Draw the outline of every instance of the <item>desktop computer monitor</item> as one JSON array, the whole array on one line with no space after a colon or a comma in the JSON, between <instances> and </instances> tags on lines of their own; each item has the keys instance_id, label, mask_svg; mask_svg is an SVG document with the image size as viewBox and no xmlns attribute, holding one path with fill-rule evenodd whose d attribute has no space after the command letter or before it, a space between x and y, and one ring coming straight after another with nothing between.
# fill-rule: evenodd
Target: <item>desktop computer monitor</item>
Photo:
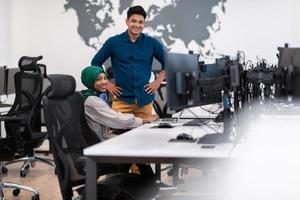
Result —
<instances>
[{"instance_id":1,"label":"desktop computer monitor","mask_svg":"<svg viewBox=\"0 0 300 200\"><path fill-rule=\"evenodd\" d=\"M284 68L286 69L285 78L285 88L287 92L287 94L291 96L298 101L300 97L300 90L298 86L300 83L300 48L297 48L279 47L278 66L280 68Z\"/></svg>"},{"instance_id":2,"label":"desktop computer monitor","mask_svg":"<svg viewBox=\"0 0 300 200\"><path fill-rule=\"evenodd\" d=\"M6 94L6 77L5 72L6 74L6 69L1 67L0 70L0 95L2 95Z\"/></svg>"},{"instance_id":3,"label":"desktop computer monitor","mask_svg":"<svg viewBox=\"0 0 300 200\"><path fill-rule=\"evenodd\" d=\"M171 53L167 54L166 63L167 87L167 101L170 109L178 110L194 106L208 105L214 103L222 103L225 105L222 98L228 98L227 91L225 93L227 83L225 74L227 61L227 58L217 60L216 63L212 64L198 63L198 55L188 54L178 54ZM229 121L227 110L224 109L224 123L223 133L208 134L199 139L198 143L217 143L227 141L229 137L229 131L228 127ZM194 126L201 125L198 118L188 123L188 125ZM222 95L223 91L226 97Z\"/></svg>"},{"instance_id":4,"label":"desktop computer monitor","mask_svg":"<svg viewBox=\"0 0 300 200\"><path fill-rule=\"evenodd\" d=\"M167 99L168 105L171 110L181 110L185 108L196 106L206 105L214 103L218 103L222 102L222 92L224 88L225 80L225 71L226 59L217 59L215 64L205 64L198 61L198 55L188 54L168 53L166 59L166 66L167 88Z\"/></svg>"},{"instance_id":5,"label":"desktop computer monitor","mask_svg":"<svg viewBox=\"0 0 300 200\"><path fill-rule=\"evenodd\" d=\"M9 94L14 94L15 92L15 86L14 77L16 73L20 71L20 69L18 68L8 68L7 71L8 69L7 84L6 93Z\"/></svg>"},{"instance_id":6,"label":"desktop computer monitor","mask_svg":"<svg viewBox=\"0 0 300 200\"><path fill-rule=\"evenodd\" d=\"M279 52L278 59L278 66L281 67L288 67L290 65L295 65L299 67L300 67L300 48L296 48L282 47L278 47Z\"/></svg>"},{"instance_id":7,"label":"desktop computer monitor","mask_svg":"<svg viewBox=\"0 0 300 200\"><path fill-rule=\"evenodd\" d=\"M198 55L192 54L168 53L165 58L166 64L167 93L167 103L170 109L178 111L183 109L189 107L195 106L193 99L197 91L195 87L196 85L196 81L198 74Z\"/></svg>"},{"instance_id":8,"label":"desktop computer monitor","mask_svg":"<svg viewBox=\"0 0 300 200\"><path fill-rule=\"evenodd\" d=\"M225 78L224 74L225 70L225 63L223 62L215 62L217 63L209 64L205 64L203 63L199 64L199 68L198 79L197 88L198 92L196 97L195 95L194 99L195 105L202 106L200 105L205 105L222 102L222 92L224 89Z\"/></svg>"}]
</instances>

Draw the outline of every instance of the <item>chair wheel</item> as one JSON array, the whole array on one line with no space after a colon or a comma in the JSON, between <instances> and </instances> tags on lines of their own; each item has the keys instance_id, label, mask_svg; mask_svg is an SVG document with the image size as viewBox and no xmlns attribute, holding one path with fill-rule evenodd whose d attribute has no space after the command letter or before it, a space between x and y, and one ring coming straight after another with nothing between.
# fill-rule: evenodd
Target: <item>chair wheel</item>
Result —
<instances>
[{"instance_id":1,"label":"chair wheel","mask_svg":"<svg viewBox=\"0 0 300 200\"><path fill-rule=\"evenodd\" d=\"M30 164L32 168L34 168L36 164L35 160L34 162L30 162L32 163Z\"/></svg>"},{"instance_id":2,"label":"chair wheel","mask_svg":"<svg viewBox=\"0 0 300 200\"><path fill-rule=\"evenodd\" d=\"M2 169L1 169L3 174L6 174L8 171L7 167L3 166Z\"/></svg>"},{"instance_id":3,"label":"chair wheel","mask_svg":"<svg viewBox=\"0 0 300 200\"><path fill-rule=\"evenodd\" d=\"M22 177L26 177L26 171L25 170L21 170L20 173L21 178Z\"/></svg>"},{"instance_id":4,"label":"chair wheel","mask_svg":"<svg viewBox=\"0 0 300 200\"><path fill-rule=\"evenodd\" d=\"M40 198L39 199L39 194L35 194L37 195L32 196L32 200L39 200Z\"/></svg>"},{"instance_id":5,"label":"chair wheel","mask_svg":"<svg viewBox=\"0 0 300 200\"><path fill-rule=\"evenodd\" d=\"M14 189L12 193L13 193L14 196L18 196L20 193L20 189Z\"/></svg>"}]
</instances>

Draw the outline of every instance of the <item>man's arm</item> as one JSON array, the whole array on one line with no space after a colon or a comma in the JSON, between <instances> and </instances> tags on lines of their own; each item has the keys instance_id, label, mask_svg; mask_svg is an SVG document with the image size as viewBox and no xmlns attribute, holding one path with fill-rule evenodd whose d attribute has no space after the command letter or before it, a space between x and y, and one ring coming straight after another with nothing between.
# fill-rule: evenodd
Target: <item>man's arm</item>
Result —
<instances>
[{"instance_id":1,"label":"man's arm","mask_svg":"<svg viewBox=\"0 0 300 200\"><path fill-rule=\"evenodd\" d=\"M85 102L85 113L91 120L107 127L118 129L129 129L137 127L143 124L144 123L141 118L137 118L132 114L127 114L119 112L117 112L109 107L104 101L102 101L95 97L88 97Z\"/></svg>"},{"instance_id":2,"label":"man's arm","mask_svg":"<svg viewBox=\"0 0 300 200\"><path fill-rule=\"evenodd\" d=\"M111 39L108 39L103 45L101 48L96 54L93 58L91 62L91 65L96 66L102 66L103 64L110 56L111 55L112 43Z\"/></svg>"},{"instance_id":3,"label":"man's arm","mask_svg":"<svg viewBox=\"0 0 300 200\"><path fill-rule=\"evenodd\" d=\"M163 81L164 81L166 74L165 70L161 70L157 78L152 82L144 86L145 87L145 91L149 94L153 94L160 86Z\"/></svg>"},{"instance_id":4,"label":"man's arm","mask_svg":"<svg viewBox=\"0 0 300 200\"><path fill-rule=\"evenodd\" d=\"M100 49L94 57L91 62L91 65L98 66L102 66L105 61L109 58L111 54L111 50L113 46L113 42L112 38L109 38L103 45L101 49ZM107 86L107 91L110 93L114 96L119 96L122 94L122 90L121 88L116 86L115 84L110 81L108 81Z\"/></svg>"},{"instance_id":5,"label":"man's arm","mask_svg":"<svg viewBox=\"0 0 300 200\"><path fill-rule=\"evenodd\" d=\"M164 81L166 76L165 65L165 59L166 51L165 51L163 46L158 40L154 39L155 44L154 47L154 57L161 63L161 67L162 67L160 72L158 76L155 81L152 82L144 86L145 87L145 91L149 94L153 94L160 86L163 81Z\"/></svg>"}]
</instances>

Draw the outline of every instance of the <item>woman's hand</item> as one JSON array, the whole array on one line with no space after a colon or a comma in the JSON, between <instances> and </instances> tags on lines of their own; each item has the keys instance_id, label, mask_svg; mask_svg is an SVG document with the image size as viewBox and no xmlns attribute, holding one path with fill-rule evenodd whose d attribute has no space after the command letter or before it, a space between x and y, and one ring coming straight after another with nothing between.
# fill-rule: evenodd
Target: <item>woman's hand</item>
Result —
<instances>
[{"instance_id":1,"label":"woman's hand","mask_svg":"<svg viewBox=\"0 0 300 200\"><path fill-rule=\"evenodd\" d=\"M154 121L159 119L158 115L154 114L152 114L152 115L146 118L142 118L143 124L148 123L150 123Z\"/></svg>"}]
</instances>

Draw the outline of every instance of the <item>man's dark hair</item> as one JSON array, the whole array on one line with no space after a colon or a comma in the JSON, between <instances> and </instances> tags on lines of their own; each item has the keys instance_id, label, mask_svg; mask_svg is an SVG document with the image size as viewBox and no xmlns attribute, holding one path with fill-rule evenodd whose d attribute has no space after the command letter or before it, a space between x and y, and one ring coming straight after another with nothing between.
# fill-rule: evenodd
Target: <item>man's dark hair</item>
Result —
<instances>
[{"instance_id":1,"label":"man's dark hair","mask_svg":"<svg viewBox=\"0 0 300 200\"><path fill-rule=\"evenodd\" d=\"M134 14L142 15L144 18L145 20L146 18L146 13L143 7L141 6L133 6L129 8L127 12L127 19L128 19Z\"/></svg>"}]
</instances>

